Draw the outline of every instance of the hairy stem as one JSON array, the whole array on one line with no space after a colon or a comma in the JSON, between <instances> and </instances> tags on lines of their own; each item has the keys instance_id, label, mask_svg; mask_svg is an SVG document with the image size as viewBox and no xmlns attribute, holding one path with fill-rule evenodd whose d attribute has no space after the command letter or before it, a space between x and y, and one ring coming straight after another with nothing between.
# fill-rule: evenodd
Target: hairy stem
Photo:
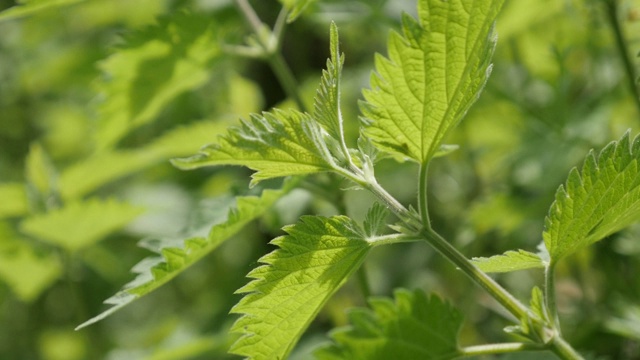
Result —
<instances>
[{"instance_id":1,"label":"hairy stem","mask_svg":"<svg viewBox=\"0 0 640 360\"><path fill-rule=\"evenodd\" d=\"M484 272L479 269L454 247L437 233L431 229L425 228L421 233L426 241L446 258L454 264L476 283L484 289L490 294L506 309L518 319L526 318L531 316L529 309L518 300L510 293Z\"/></svg>"},{"instance_id":2,"label":"hairy stem","mask_svg":"<svg viewBox=\"0 0 640 360\"><path fill-rule=\"evenodd\" d=\"M508 353L522 351L536 351L545 350L546 346L541 344L529 343L503 343L499 344L489 344L474 346L465 347L461 349L461 356L465 357Z\"/></svg>"},{"instance_id":3,"label":"hairy stem","mask_svg":"<svg viewBox=\"0 0 640 360\"><path fill-rule=\"evenodd\" d=\"M567 360L584 360L584 358L568 343L560 336L555 336L549 344L549 350L556 354L559 358Z\"/></svg>"},{"instance_id":4,"label":"hairy stem","mask_svg":"<svg viewBox=\"0 0 640 360\"><path fill-rule=\"evenodd\" d=\"M419 176L418 205L419 211L423 225L429 229L431 225L428 212L428 202L427 185L428 167L428 163L424 163L420 165Z\"/></svg>"},{"instance_id":5,"label":"hairy stem","mask_svg":"<svg viewBox=\"0 0 640 360\"><path fill-rule=\"evenodd\" d=\"M634 99L634 102L637 108L638 112L640 112L640 90L636 83L638 77L623 33L618 14L618 0L606 0L605 4L608 22L613 31L616 45L616 47L623 63L629 88Z\"/></svg>"},{"instance_id":6,"label":"hairy stem","mask_svg":"<svg viewBox=\"0 0 640 360\"><path fill-rule=\"evenodd\" d=\"M415 235L396 234L385 241L379 241L376 245L387 243L394 243L404 241L414 241L416 236L427 242L441 254L456 266L478 285L484 289L506 309L518 319L528 319L536 326L549 329L545 321L539 318L509 292L484 272L477 268L474 264L430 227L425 224L393 197L373 179L365 179L361 170L357 169L350 171L336 167L336 172L350 179L371 192L377 197L407 226L409 231L415 231ZM551 341L543 345L562 359L569 360L578 360L583 359L560 335L555 329L551 329L554 333ZM426 193L426 185L423 191Z\"/></svg>"},{"instance_id":7,"label":"hairy stem","mask_svg":"<svg viewBox=\"0 0 640 360\"><path fill-rule=\"evenodd\" d=\"M557 333L561 335L561 331L557 308L556 298L555 279L555 262L545 267L545 306L548 311L552 321L553 321Z\"/></svg>"},{"instance_id":8,"label":"hairy stem","mask_svg":"<svg viewBox=\"0 0 640 360\"><path fill-rule=\"evenodd\" d=\"M264 57L274 73L286 94L295 102L300 111L304 112L308 111L299 93L296 79L279 51L281 47L282 38L284 31L286 15L286 10L283 9L277 21L273 32L262 22L247 0L234 0L237 6L249 24L256 36L258 43L262 49Z\"/></svg>"}]
</instances>

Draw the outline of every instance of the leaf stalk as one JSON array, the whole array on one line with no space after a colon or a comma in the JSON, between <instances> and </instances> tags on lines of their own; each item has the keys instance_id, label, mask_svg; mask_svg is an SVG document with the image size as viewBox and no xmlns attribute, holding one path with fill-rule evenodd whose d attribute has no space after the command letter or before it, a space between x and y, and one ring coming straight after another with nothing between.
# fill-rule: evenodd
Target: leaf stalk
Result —
<instances>
[{"instance_id":1,"label":"leaf stalk","mask_svg":"<svg viewBox=\"0 0 640 360\"><path fill-rule=\"evenodd\" d=\"M460 350L461 356L466 357L486 355L510 353L521 351L536 351L545 350L546 346L542 344L530 343L501 343L499 344L489 344L473 346L464 347Z\"/></svg>"},{"instance_id":2,"label":"leaf stalk","mask_svg":"<svg viewBox=\"0 0 640 360\"><path fill-rule=\"evenodd\" d=\"M429 162L425 162L420 165L419 176L419 189L418 191L419 211L423 225L423 226L430 229L431 225L428 209L428 197L427 186L428 168Z\"/></svg>"}]
</instances>

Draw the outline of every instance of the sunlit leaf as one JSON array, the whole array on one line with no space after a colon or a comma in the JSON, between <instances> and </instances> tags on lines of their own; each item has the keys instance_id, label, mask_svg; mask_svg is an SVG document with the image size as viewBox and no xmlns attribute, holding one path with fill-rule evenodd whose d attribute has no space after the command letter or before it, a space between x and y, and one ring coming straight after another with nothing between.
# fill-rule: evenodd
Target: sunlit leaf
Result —
<instances>
[{"instance_id":1,"label":"sunlit leaf","mask_svg":"<svg viewBox=\"0 0 640 360\"><path fill-rule=\"evenodd\" d=\"M264 190L260 197L250 196L237 198L234 206L230 206L222 218L210 219L214 223L206 237L188 235L182 239L167 239L154 242L146 241L144 246L155 251L162 256L156 257L150 257L143 260L131 270L138 275L135 280L127 284L117 293L105 301L105 304L114 305L102 313L90 319L77 327L79 329L99 321L105 318L125 306L165 284L203 257L210 253L250 222L261 216L281 197L289 191L297 184L296 180L286 181L281 190Z\"/></svg>"},{"instance_id":2,"label":"sunlit leaf","mask_svg":"<svg viewBox=\"0 0 640 360\"><path fill-rule=\"evenodd\" d=\"M458 334L462 325L462 315L455 309L435 295L428 297L421 291L417 290L413 292L402 289L395 291L395 301L385 298L373 298L369 300L371 309L356 309L349 312L350 327L336 330L331 333L333 344L316 352L317 358L325 360L382 360L395 359L399 360L430 359L443 360L457 358L460 354L458 346Z\"/></svg>"},{"instance_id":3,"label":"sunlit leaf","mask_svg":"<svg viewBox=\"0 0 640 360\"><path fill-rule=\"evenodd\" d=\"M249 121L242 121L240 126L231 128L227 135L219 137L218 141L202 149L199 154L189 158L172 160L173 164L183 169L192 169L206 166L225 165L237 165L246 166L256 171L252 177L252 186L264 179L294 175L301 175L332 170L331 166L326 159L326 154L321 153L319 149L323 146L314 137L319 131L317 123L311 119L310 115L293 110L285 111L276 109L272 112L266 112L261 115L253 114Z\"/></svg>"},{"instance_id":4,"label":"sunlit leaf","mask_svg":"<svg viewBox=\"0 0 640 360\"><path fill-rule=\"evenodd\" d=\"M306 216L299 223L283 229L289 234L271 241L280 248L261 258L260 262L264 264L250 272L247 277L255 279L238 291L247 295L232 309L233 313L244 314L233 326L232 331L241 333L242 337L232 346L230 352L256 360L285 359L291 351L304 331L330 297L362 263L370 247L362 232L352 220L344 216L338 216L329 218Z\"/></svg>"},{"instance_id":5,"label":"sunlit leaf","mask_svg":"<svg viewBox=\"0 0 640 360\"><path fill-rule=\"evenodd\" d=\"M376 73L371 78L371 89L363 91L366 101L361 103L365 133L377 146L399 158L407 157L421 163L428 162L439 150L443 138L462 118L478 96L488 78L491 69L490 62L495 42L491 27L504 0L421 0L418 4L418 21L407 15L403 16L403 35L393 32L388 40L388 58L377 56L375 61Z\"/></svg>"},{"instance_id":6,"label":"sunlit leaf","mask_svg":"<svg viewBox=\"0 0 640 360\"><path fill-rule=\"evenodd\" d=\"M91 199L86 201L76 201L68 204L62 208L28 218L21 222L20 228L25 233L64 248L69 251L76 251L84 247L92 245L101 240L107 235L120 229L130 222L140 214L143 209L114 200Z\"/></svg>"},{"instance_id":7,"label":"sunlit leaf","mask_svg":"<svg viewBox=\"0 0 640 360\"><path fill-rule=\"evenodd\" d=\"M545 265L543 261L538 255L522 250L516 251L508 251L503 254L493 256L489 258L473 258L472 260L476 266L485 272L492 273L498 273L509 272L533 268L544 268Z\"/></svg>"},{"instance_id":8,"label":"sunlit leaf","mask_svg":"<svg viewBox=\"0 0 640 360\"><path fill-rule=\"evenodd\" d=\"M565 185L559 187L553 203L545 220L544 241L551 258L551 262L555 262L640 220L640 173L638 163L640 156L640 136L631 141L627 132L619 141L610 142L597 156L592 150L585 160L581 171L572 169Z\"/></svg>"}]
</instances>

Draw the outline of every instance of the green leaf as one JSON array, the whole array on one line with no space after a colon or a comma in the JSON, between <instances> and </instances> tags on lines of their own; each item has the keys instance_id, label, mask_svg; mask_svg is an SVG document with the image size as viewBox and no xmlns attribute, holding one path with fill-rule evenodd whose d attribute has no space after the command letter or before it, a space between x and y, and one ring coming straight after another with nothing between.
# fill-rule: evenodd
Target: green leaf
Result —
<instances>
[{"instance_id":1,"label":"green leaf","mask_svg":"<svg viewBox=\"0 0 640 360\"><path fill-rule=\"evenodd\" d=\"M388 42L388 58L377 55L375 60L376 72L371 79L371 89L363 92L366 101L361 103L365 133L380 148L399 158L409 158L421 163L429 161L439 150L443 138L462 118L478 96L487 80L491 68L490 61L494 47L493 23L504 0L420 0L418 6L418 21L407 15L403 16L403 34L392 33Z\"/></svg>"},{"instance_id":2,"label":"green leaf","mask_svg":"<svg viewBox=\"0 0 640 360\"><path fill-rule=\"evenodd\" d=\"M328 149L322 142L318 124L307 114L294 110L284 111L276 109L272 112L265 112L261 115L252 114L249 121L242 121L240 127L231 127L227 135L219 137L219 141L202 149L200 153L189 158L172 160L173 164L182 169L192 169L205 166L226 165L237 165L246 166L256 171L252 177L252 186L264 179L294 175L301 175L333 170Z\"/></svg>"},{"instance_id":3,"label":"green leaf","mask_svg":"<svg viewBox=\"0 0 640 360\"><path fill-rule=\"evenodd\" d=\"M331 56L327 63L327 69L322 71L322 77L320 85L317 90L314 102L314 109L313 116L325 129L335 139L343 139L343 121L340 108L340 94L341 90L340 86L342 69L344 62L344 55L340 53L339 46L339 40L337 26L332 21L330 29L330 52Z\"/></svg>"},{"instance_id":4,"label":"green leaf","mask_svg":"<svg viewBox=\"0 0 640 360\"><path fill-rule=\"evenodd\" d=\"M19 4L1 12L0 13L0 21L15 19L30 15L44 10L53 9L85 1L86 0L23 0L18 2Z\"/></svg>"},{"instance_id":5,"label":"green leaf","mask_svg":"<svg viewBox=\"0 0 640 360\"><path fill-rule=\"evenodd\" d=\"M114 150L97 153L70 166L61 173L59 181L59 189L63 199L73 199L78 198L116 179L135 173L160 162L168 161L171 157L185 156L197 151L202 144L213 141L216 135L225 132L228 122L201 121L173 129L146 146L135 150Z\"/></svg>"},{"instance_id":6,"label":"green leaf","mask_svg":"<svg viewBox=\"0 0 640 360\"><path fill-rule=\"evenodd\" d=\"M496 255L489 258L473 258L472 262L481 270L488 273L501 273L534 268L544 268L545 265L542 259L536 254L522 250L516 251L508 251L501 255Z\"/></svg>"},{"instance_id":7,"label":"green leaf","mask_svg":"<svg viewBox=\"0 0 640 360\"><path fill-rule=\"evenodd\" d=\"M97 86L104 99L99 108L100 121L98 122L97 147L102 150L112 147L117 141L129 131L153 120L168 103L183 92L194 89L205 83L209 76L210 66L220 53L214 27L215 22L203 15L181 12L177 12L170 18L163 18L155 25L130 35L122 46L101 64L101 68L105 74L104 79Z\"/></svg>"},{"instance_id":8,"label":"green leaf","mask_svg":"<svg viewBox=\"0 0 640 360\"><path fill-rule=\"evenodd\" d=\"M26 189L24 184L20 183L2 183L0 186L0 204L0 219L8 217L20 216L26 214L28 211L28 205Z\"/></svg>"},{"instance_id":9,"label":"green leaf","mask_svg":"<svg viewBox=\"0 0 640 360\"><path fill-rule=\"evenodd\" d=\"M462 315L455 309L435 295L428 297L419 289L413 292L403 289L395 291L395 302L385 298L373 298L369 300L371 309L354 309L349 314L351 326L345 329L339 329L331 333L334 344L316 352L318 359L345 360L381 360L396 359L400 360L429 359L445 360L455 358L460 355L457 338L462 324Z\"/></svg>"},{"instance_id":10,"label":"green leaf","mask_svg":"<svg viewBox=\"0 0 640 360\"><path fill-rule=\"evenodd\" d=\"M141 213L142 209L128 204L119 202L113 199L107 200L91 199L84 202L76 201L68 204L62 208L46 213L33 216L24 220L20 225L21 231L29 235L62 247L71 252L93 245L111 233L120 229L129 223Z\"/></svg>"},{"instance_id":11,"label":"green leaf","mask_svg":"<svg viewBox=\"0 0 640 360\"><path fill-rule=\"evenodd\" d=\"M364 231L368 239L377 235L385 224L385 220L389 214L389 210L383 205L377 202L368 210L363 223Z\"/></svg>"},{"instance_id":12,"label":"green leaf","mask_svg":"<svg viewBox=\"0 0 640 360\"><path fill-rule=\"evenodd\" d=\"M250 222L261 216L279 199L297 185L296 178L285 182L281 189L275 190L268 189L263 191L261 197L249 196L236 198L235 207L230 204L223 219L217 218L212 220L218 222L211 226L207 237L190 236L186 240L176 239L168 239L159 241L155 243L148 241L142 244L146 247L159 253L162 257L152 257L144 259L131 270L138 275L136 279L126 285L117 293L104 302L113 306L100 314L79 325L76 329L80 329L103 319L125 306L165 284L199 260L214 250Z\"/></svg>"},{"instance_id":13,"label":"green leaf","mask_svg":"<svg viewBox=\"0 0 640 360\"><path fill-rule=\"evenodd\" d=\"M0 279L7 284L16 295L22 300L26 302L30 302L36 299L44 291L56 281L62 274L62 266L57 256L53 254L43 253L38 253L30 246L26 240L21 238L4 222L0 222Z\"/></svg>"},{"instance_id":14,"label":"green leaf","mask_svg":"<svg viewBox=\"0 0 640 360\"><path fill-rule=\"evenodd\" d=\"M30 147L26 160L26 174L28 197L32 205L36 208L46 208L50 200L57 191L57 173L50 158L42 146L38 143L34 143Z\"/></svg>"},{"instance_id":15,"label":"green leaf","mask_svg":"<svg viewBox=\"0 0 640 360\"><path fill-rule=\"evenodd\" d=\"M592 150L586 158L580 173L576 168L572 169L565 185L559 187L553 203L545 220L545 229L543 235L544 242L553 263L636 222L640 219L640 174L638 163L640 156L640 137L636 137L631 144L628 131L619 141L612 142L603 149L597 157Z\"/></svg>"},{"instance_id":16,"label":"green leaf","mask_svg":"<svg viewBox=\"0 0 640 360\"><path fill-rule=\"evenodd\" d=\"M308 6L315 2L317 0L279 0L283 5L289 12L289 14L287 18L287 22L290 23L296 20L298 16L300 16Z\"/></svg>"},{"instance_id":17,"label":"green leaf","mask_svg":"<svg viewBox=\"0 0 640 360\"><path fill-rule=\"evenodd\" d=\"M230 352L256 360L285 359L291 351L304 331L330 297L345 283L347 279L362 263L370 247L363 234L354 221L344 216L337 216L329 218L309 216L305 216L295 225L289 226L284 229L288 234L271 241L280 248L261 258L260 262L266 264L251 271L247 276L255 279L237 292L248 294L232 309L232 313L244 314L231 329L244 335L232 347Z\"/></svg>"}]
</instances>

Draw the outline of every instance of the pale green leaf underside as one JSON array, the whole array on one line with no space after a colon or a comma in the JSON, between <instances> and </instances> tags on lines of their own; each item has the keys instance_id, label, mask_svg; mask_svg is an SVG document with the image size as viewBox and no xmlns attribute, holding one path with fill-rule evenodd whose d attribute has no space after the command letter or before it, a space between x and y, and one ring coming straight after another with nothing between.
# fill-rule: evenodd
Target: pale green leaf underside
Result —
<instances>
[{"instance_id":1,"label":"pale green leaf underside","mask_svg":"<svg viewBox=\"0 0 640 360\"><path fill-rule=\"evenodd\" d=\"M624 228L640 219L640 173L638 163L640 156L640 138L636 137L631 144L628 132L618 141L614 141L604 148L597 157L592 151L586 158L581 171L574 168L570 173L567 182L557 190L555 199L545 220L544 241L553 262L571 254Z\"/></svg>"},{"instance_id":2,"label":"pale green leaf underside","mask_svg":"<svg viewBox=\"0 0 640 360\"><path fill-rule=\"evenodd\" d=\"M435 295L428 297L419 289L413 292L403 289L395 291L395 302L385 298L374 298L369 301L371 309L353 309L349 314L351 326L344 329L339 329L331 334L334 344L316 352L317 358L324 360L378 360L453 359L460 355L457 340L463 319L460 313Z\"/></svg>"},{"instance_id":3,"label":"pale green leaf underside","mask_svg":"<svg viewBox=\"0 0 640 360\"><path fill-rule=\"evenodd\" d=\"M17 5L0 12L0 22L6 20L15 19L34 14L38 12L59 7L67 6L76 3L82 2L87 0L31 0L29 1L19 1L22 5Z\"/></svg>"},{"instance_id":4,"label":"pale green leaf underside","mask_svg":"<svg viewBox=\"0 0 640 360\"><path fill-rule=\"evenodd\" d=\"M216 135L223 133L228 125L227 122L201 121L173 129L144 147L128 150L114 150L97 153L70 166L61 173L59 180L59 191L64 199L72 199L80 197L114 180L135 173L155 164L177 156L186 156L195 152L205 143L215 140Z\"/></svg>"},{"instance_id":5,"label":"pale green leaf underside","mask_svg":"<svg viewBox=\"0 0 640 360\"><path fill-rule=\"evenodd\" d=\"M314 100L314 111L313 116L327 131L334 139L341 139L343 135L343 127L340 106L340 88L341 74L344 61L344 55L340 54L339 45L339 40L337 26L332 22L330 29L330 50L331 56L327 63L326 69L322 71L322 78Z\"/></svg>"},{"instance_id":6,"label":"pale green leaf underside","mask_svg":"<svg viewBox=\"0 0 640 360\"><path fill-rule=\"evenodd\" d=\"M420 0L418 8L419 22L407 15L403 16L403 34L391 33L388 43L388 58L377 56L375 63L376 72L371 79L371 89L363 92L366 101L361 103L361 108L366 135L378 146L397 157L407 157L421 163L428 161L437 152L444 137L461 119L478 96L488 78L495 39L492 33L492 25L504 0Z\"/></svg>"},{"instance_id":7,"label":"pale green leaf underside","mask_svg":"<svg viewBox=\"0 0 640 360\"><path fill-rule=\"evenodd\" d=\"M472 262L481 270L488 273L501 273L536 268L544 268L545 265L542 259L536 254L522 250L516 251L508 251L503 254L490 257L491 258L473 258Z\"/></svg>"},{"instance_id":8,"label":"pale green leaf underside","mask_svg":"<svg viewBox=\"0 0 640 360\"><path fill-rule=\"evenodd\" d=\"M20 224L21 231L27 234L56 245L73 252L96 243L111 233L120 229L137 217L142 212L141 208L114 200L89 199L83 202L79 201L72 202L59 209L27 218Z\"/></svg>"},{"instance_id":9,"label":"pale green leaf underside","mask_svg":"<svg viewBox=\"0 0 640 360\"><path fill-rule=\"evenodd\" d=\"M324 158L310 134L313 127L318 127L308 114L302 113L295 110L284 111L276 109L272 112L265 112L261 115L252 114L249 121L242 121L240 126L231 128L227 135L219 137L218 141L202 149L200 153L189 158L172 160L173 164L182 169L192 169L206 166L225 165L237 165L249 167L257 172L252 175L252 184L270 178L308 174L332 170L331 166Z\"/></svg>"},{"instance_id":10,"label":"pale green leaf underside","mask_svg":"<svg viewBox=\"0 0 640 360\"><path fill-rule=\"evenodd\" d=\"M76 329L90 325L103 319L125 306L165 284L183 271L206 255L210 253L250 222L262 215L281 197L288 192L298 183L293 179L286 182L280 190L264 190L260 197L250 196L237 198L235 208L230 208L227 217L223 222L213 225L206 238L200 237L192 237L177 243L173 240L169 240L155 244L156 250L162 256L144 259L131 270L139 275L115 295L104 302L113 306L104 312L80 325Z\"/></svg>"},{"instance_id":11,"label":"pale green leaf underside","mask_svg":"<svg viewBox=\"0 0 640 360\"><path fill-rule=\"evenodd\" d=\"M114 54L101 63L101 68L106 75L98 84L98 90L105 99L99 108L100 121L98 122L97 143L98 149L106 149L111 147L129 131L153 120L165 106L180 94L203 84L209 77L211 63L220 53L215 34L211 21L206 16L182 12L178 12L169 19L161 19L159 24L130 35L123 46L119 47Z\"/></svg>"},{"instance_id":12,"label":"pale green leaf underside","mask_svg":"<svg viewBox=\"0 0 640 360\"><path fill-rule=\"evenodd\" d=\"M232 346L230 352L257 360L285 359L288 355L304 331L330 297L362 263L370 247L362 232L352 220L344 216L337 216L329 218L305 216L297 224L284 228L288 235L280 237L271 242L280 248L261 258L260 262L266 264L255 269L247 275L253 280L237 292L248 294L232 309L233 313L244 314L234 324L232 331L241 333L242 337Z\"/></svg>"}]
</instances>

